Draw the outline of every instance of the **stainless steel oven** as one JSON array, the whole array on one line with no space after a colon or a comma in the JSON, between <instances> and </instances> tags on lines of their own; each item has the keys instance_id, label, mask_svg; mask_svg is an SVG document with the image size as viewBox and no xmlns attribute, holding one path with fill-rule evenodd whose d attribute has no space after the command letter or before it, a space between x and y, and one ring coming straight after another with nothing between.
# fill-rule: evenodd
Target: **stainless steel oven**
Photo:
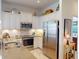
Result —
<instances>
[{"instance_id":1,"label":"stainless steel oven","mask_svg":"<svg viewBox=\"0 0 79 59\"><path fill-rule=\"evenodd\" d=\"M24 37L22 38L23 44L23 46L28 46L33 45L33 37Z\"/></svg>"}]
</instances>

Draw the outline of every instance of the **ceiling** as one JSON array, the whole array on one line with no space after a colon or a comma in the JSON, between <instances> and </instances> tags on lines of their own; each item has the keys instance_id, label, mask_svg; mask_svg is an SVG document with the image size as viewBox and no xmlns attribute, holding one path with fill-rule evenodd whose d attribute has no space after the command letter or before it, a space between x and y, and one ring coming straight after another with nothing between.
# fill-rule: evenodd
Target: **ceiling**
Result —
<instances>
[{"instance_id":1,"label":"ceiling","mask_svg":"<svg viewBox=\"0 0 79 59\"><path fill-rule=\"evenodd\" d=\"M40 3L37 3L37 0L3 0L3 2L14 3L22 5L23 5L27 6L25 5L36 8L41 7L43 7L49 5L49 4L57 2L59 0L40 0Z\"/></svg>"}]
</instances>

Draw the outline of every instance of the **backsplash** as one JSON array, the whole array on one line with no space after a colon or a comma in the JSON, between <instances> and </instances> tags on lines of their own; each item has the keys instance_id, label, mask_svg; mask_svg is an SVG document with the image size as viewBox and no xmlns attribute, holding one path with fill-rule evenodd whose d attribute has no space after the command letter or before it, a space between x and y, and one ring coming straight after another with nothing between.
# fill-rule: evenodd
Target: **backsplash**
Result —
<instances>
[{"instance_id":1,"label":"backsplash","mask_svg":"<svg viewBox=\"0 0 79 59\"><path fill-rule=\"evenodd\" d=\"M18 30L13 29L15 30L3 30L2 33L2 37L3 39L3 35L6 33L8 33L11 39L12 38L16 38L17 35L19 39L20 35L20 31Z\"/></svg>"},{"instance_id":2,"label":"backsplash","mask_svg":"<svg viewBox=\"0 0 79 59\"><path fill-rule=\"evenodd\" d=\"M13 29L15 30L3 30L2 33L2 37L3 39L3 35L7 33L9 34L10 38L20 38L25 35L32 35L39 36L43 36L43 30L41 29L36 29L24 30L19 30Z\"/></svg>"}]
</instances>

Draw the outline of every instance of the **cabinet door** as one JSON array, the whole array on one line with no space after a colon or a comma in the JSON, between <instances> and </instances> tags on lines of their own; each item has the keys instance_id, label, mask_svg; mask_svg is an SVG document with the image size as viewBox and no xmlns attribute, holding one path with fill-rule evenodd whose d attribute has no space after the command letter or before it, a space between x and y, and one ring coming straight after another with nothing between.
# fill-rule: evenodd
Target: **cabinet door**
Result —
<instances>
[{"instance_id":1,"label":"cabinet door","mask_svg":"<svg viewBox=\"0 0 79 59\"><path fill-rule=\"evenodd\" d=\"M20 18L19 14L11 14L10 19L10 28L13 29L19 29L20 28L20 24L19 21L20 21L19 18L20 20L19 16Z\"/></svg>"},{"instance_id":2,"label":"cabinet door","mask_svg":"<svg viewBox=\"0 0 79 59\"><path fill-rule=\"evenodd\" d=\"M10 13L3 13L2 22L2 28L5 29L9 29L10 27Z\"/></svg>"},{"instance_id":3,"label":"cabinet door","mask_svg":"<svg viewBox=\"0 0 79 59\"><path fill-rule=\"evenodd\" d=\"M22 13L21 16L21 22L30 23L32 22L32 15L27 13Z\"/></svg>"},{"instance_id":4,"label":"cabinet door","mask_svg":"<svg viewBox=\"0 0 79 59\"><path fill-rule=\"evenodd\" d=\"M36 29L40 28L39 27L39 25L38 18L34 16L33 15L32 20L33 28Z\"/></svg>"},{"instance_id":5,"label":"cabinet door","mask_svg":"<svg viewBox=\"0 0 79 59\"><path fill-rule=\"evenodd\" d=\"M36 22L36 17L33 17L32 23L33 25L32 24L33 29L36 29L37 25L36 24L37 20Z\"/></svg>"},{"instance_id":6,"label":"cabinet door","mask_svg":"<svg viewBox=\"0 0 79 59\"><path fill-rule=\"evenodd\" d=\"M20 14L16 14L15 16L16 20L15 18L15 25L16 23L15 27L16 29L20 29L20 27L21 15Z\"/></svg>"},{"instance_id":7,"label":"cabinet door","mask_svg":"<svg viewBox=\"0 0 79 59\"><path fill-rule=\"evenodd\" d=\"M27 18L25 14L23 13L21 14L21 18L20 22L26 22Z\"/></svg>"},{"instance_id":8,"label":"cabinet door","mask_svg":"<svg viewBox=\"0 0 79 59\"><path fill-rule=\"evenodd\" d=\"M41 37L34 37L34 48L43 48L43 38Z\"/></svg>"},{"instance_id":9,"label":"cabinet door","mask_svg":"<svg viewBox=\"0 0 79 59\"><path fill-rule=\"evenodd\" d=\"M31 14L27 13L29 14L26 14L27 20L25 20L29 22L27 23L32 23L33 18Z\"/></svg>"},{"instance_id":10,"label":"cabinet door","mask_svg":"<svg viewBox=\"0 0 79 59\"><path fill-rule=\"evenodd\" d=\"M10 29L14 29L16 24L15 23L15 15L14 14L10 14Z\"/></svg>"}]
</instances>

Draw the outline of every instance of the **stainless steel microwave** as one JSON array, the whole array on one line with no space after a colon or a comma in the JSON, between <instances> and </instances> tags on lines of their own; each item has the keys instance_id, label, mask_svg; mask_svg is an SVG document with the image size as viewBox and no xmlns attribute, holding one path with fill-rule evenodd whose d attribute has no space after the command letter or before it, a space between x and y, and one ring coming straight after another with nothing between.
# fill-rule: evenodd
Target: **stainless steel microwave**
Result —
<instances>
[{"instance_id":1,"label":"stainless steel microwave","mask_svg":"<svg viewBox=\"0 0 79 59\"><path fill-rule=\"evenodd\" d=\"M25 29L29 28L32 28L32 23L21 23L21 28L27 28Z\"/></svg>"}]
</instances>

